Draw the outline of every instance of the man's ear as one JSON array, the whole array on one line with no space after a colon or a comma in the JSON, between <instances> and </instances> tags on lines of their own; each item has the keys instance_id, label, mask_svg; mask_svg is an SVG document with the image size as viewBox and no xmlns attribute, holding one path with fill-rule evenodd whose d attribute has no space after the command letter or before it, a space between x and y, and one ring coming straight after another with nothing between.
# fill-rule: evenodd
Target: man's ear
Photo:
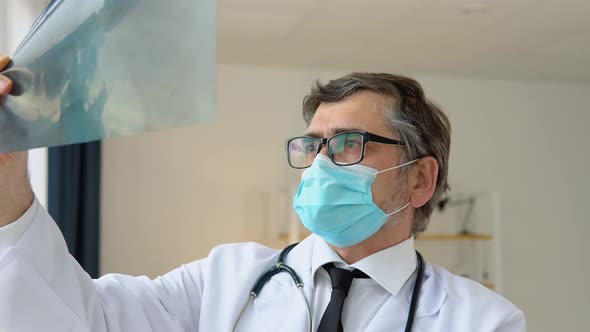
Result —
<instances>
[{"instance_id":1,"label":"man's ear","mask_svg":"<svg viewBox=\"0 0 590 332\"><path fill-rule=\"evenodd\" d=\"M410 173L411 179L407 182L411 185L410 190L410 203L413 208L418 208L426 204L431 199L436 188L436 185L438 173L438 163L433 157L427 156L418 160Z\"/></svg>"}]
</instances>

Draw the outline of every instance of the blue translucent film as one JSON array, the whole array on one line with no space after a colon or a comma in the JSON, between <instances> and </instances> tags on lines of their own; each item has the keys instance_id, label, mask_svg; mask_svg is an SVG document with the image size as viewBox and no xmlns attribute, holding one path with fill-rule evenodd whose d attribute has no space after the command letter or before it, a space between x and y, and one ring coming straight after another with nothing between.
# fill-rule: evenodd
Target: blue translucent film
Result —
<instances>
[{"instance_id":1,"label":"blue translucent film","mask_svg":"<svg viewBox=\"0 0 590 332\"><path fill-rule=\"evenodd\" d=\"M5 97L0 114L0 152L77 143L184 125L198 124L213 119L216 104L215 30L216 0L54 0L36 21L13 56L13 62L3 74L13 79L15 86L10 96Z\"/></svg>"}]
</instances>

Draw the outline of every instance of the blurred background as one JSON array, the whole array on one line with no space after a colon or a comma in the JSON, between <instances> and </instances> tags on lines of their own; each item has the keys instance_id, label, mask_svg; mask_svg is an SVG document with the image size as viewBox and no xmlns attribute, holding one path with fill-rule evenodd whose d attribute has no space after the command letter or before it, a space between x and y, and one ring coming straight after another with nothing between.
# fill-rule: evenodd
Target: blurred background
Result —
<instances>
[{"instance_id":1,"label":"blurred background","mask_svg":"<svg viewBox=\"0 0 590 332\"><path fill-rule=\"evenodd\" d=\"M284 139L304 132L300 103L315 79L325 81L353 71L383 71L413 76L423 84L427 95L447 112L453 128L450 168L451 196L433 216L429 232L416 242L426 258L483 283L507 297L525 312L529 331L587 331L589 322L585 312L590 306L588 221L589 175L590 111L587 100L590 90L590 0L363 0L218 0L217 118L213 123L102 142L99 231L97 245L99 274L114 272L155 277L182 264L206 256L213 247L226 242L255 241L277 247L305 235L292 212L290 198L298 183L299 173L287 167ZM48 2L44 0L3 0L0 4L0 52L11 54L34 20ZM31 152L31 173L38 198L46 205L49 180L46 149Z\"/></svg>"}]
</instances>

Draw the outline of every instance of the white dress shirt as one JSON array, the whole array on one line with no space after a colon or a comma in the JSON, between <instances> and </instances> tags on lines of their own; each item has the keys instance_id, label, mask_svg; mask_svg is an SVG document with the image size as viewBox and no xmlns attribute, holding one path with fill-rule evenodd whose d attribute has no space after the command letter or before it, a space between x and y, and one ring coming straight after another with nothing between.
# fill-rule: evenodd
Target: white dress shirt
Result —
<instances>
[{"instance_id":1,"label":"white dress shirt","mask_svg":"<svg viewBox=\"0 0 590 332\"><path fill-rule=\"evenodd\" d=\"M214 248L207 258L190 263L156 279L110 274L93 281L68 253L63 237L47 212L35 201L29 210L16 222L0 229L0 331L206 331L230 331L249 295L251 288L259 277L277 262L279 251L253 243L224 245ZM286 258L286 263L296 270L304 284L304 293L311 305L313 330L316 330L330 297L331 283L322 266L329 261L348 268L357 268L369 275L372 279L355 279L344 306L342 319L345 331L403 331L415 277L416 258L412 238L349 266L321 239L312 235L295 247ZM525 321L521 311L504 298L475 282L451 274L437 265L426 263L413 332L525 331ZM290 276L284 272L272 278L245 312L236 331L307 331L307 310Z\"/></svg>"},{"instance_id":2,"label":"white dress shirt","mask_svg":"<svg viewBox=\"0 0 590 332\"><path fill-rule=\"evenodd\" d=\"M410 239L365 258L352 265L347 265L334 250L321 239L314 242L314 246L312 250L312 271L315 288L313 307L320 309L313 312L314 330L316 329L330 300L332 284L329 275L322 266L327 263L333 262L338 267L351 270L359 269L371 278L354 278L342 311L342 323L345 331L361 331L370 324L385 302L392 302L394 309L399 315L398 319L406 320L415 279L416 259L413 238Z\"/></svg>"}]
</instances>

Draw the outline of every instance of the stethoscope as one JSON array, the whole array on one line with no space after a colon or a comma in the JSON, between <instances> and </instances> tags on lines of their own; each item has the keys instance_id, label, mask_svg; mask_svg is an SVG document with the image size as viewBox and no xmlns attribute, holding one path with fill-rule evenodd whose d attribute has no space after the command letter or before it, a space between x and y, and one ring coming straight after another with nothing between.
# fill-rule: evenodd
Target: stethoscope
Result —
<instances>
[{"instance_id":1,"label":"stethoscope","mask_svg":"<svg viewBox=\"0 0 590 332\"><path fill-rule=\"evenodd\" d=\"M236 328L245 310L254 300L261 291L264 286L273 276L282 272L287 272L292 278L300 294L302 299L306 306L308 319L308 331L312 332L312 319L310 306L305 296L303 289L303 282L294 269L284 263L285 256L299 243L295 243L288 246L281 251L277 264L270 269L258 278L250 293L248 300L240 312L231 331L235 331ZM417 275L413 290L408 314L405 327L404 332L410 332L412 328L419 295L421 289L424 270L423 259L420 253L416 250L417 258Z\"/></svg>"}]
</instances>

